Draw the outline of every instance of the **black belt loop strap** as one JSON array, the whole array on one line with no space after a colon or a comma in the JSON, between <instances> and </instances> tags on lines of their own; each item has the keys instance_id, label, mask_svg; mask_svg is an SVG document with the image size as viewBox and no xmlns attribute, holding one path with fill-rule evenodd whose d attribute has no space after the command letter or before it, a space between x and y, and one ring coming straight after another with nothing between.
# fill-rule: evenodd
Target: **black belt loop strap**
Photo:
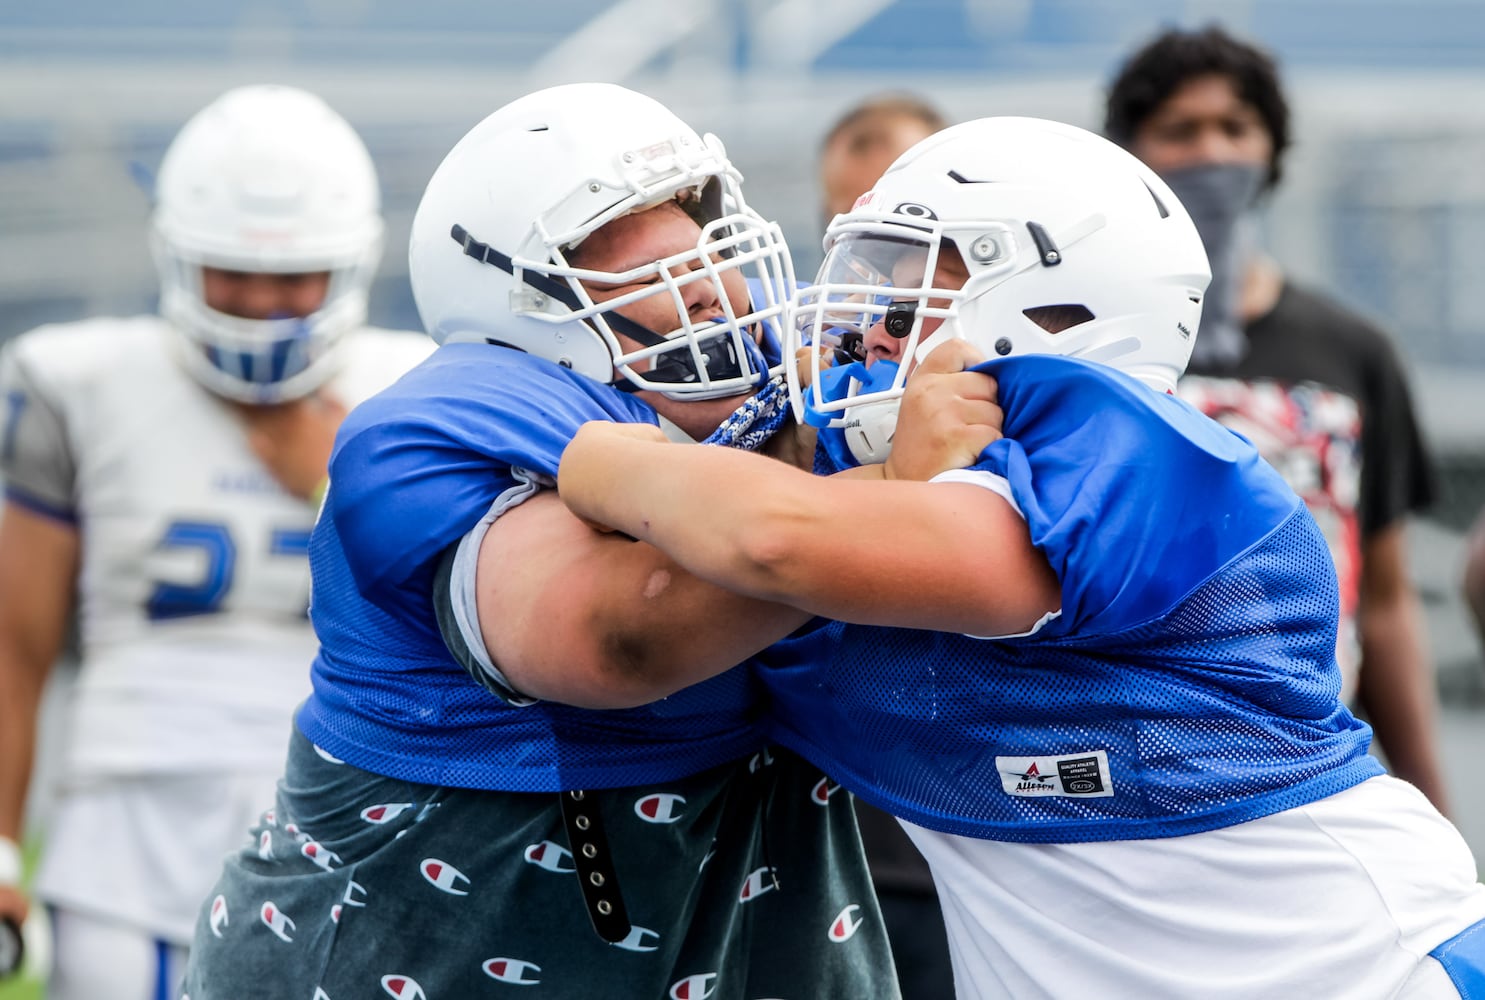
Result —
<instances>
[{"instance_id":1,"label":"black belt loop strap","mask_svg":"<svg viewBox=\"0 0 1485 1000\"><path fill-rule=\"evenodd\" d=\"M582 893L593 928L600 938L610 943L623 941L630 934L631 926L621 897L608 843L596 801L588 799L582 789L560 793L561 808L567 835Z\"/></svg>"}]
</instances>

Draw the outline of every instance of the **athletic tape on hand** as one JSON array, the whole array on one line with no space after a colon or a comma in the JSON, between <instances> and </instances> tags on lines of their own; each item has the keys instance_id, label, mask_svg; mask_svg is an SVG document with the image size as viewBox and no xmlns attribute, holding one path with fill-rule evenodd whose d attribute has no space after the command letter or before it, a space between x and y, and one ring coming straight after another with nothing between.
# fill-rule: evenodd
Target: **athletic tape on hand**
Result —
<instances>
[{"instance_id":1,"label":"athletic tape on hand","mask_svg":"<svg viewBox=\"0 0 1485 1000\"><path fill-rule=\"evenodd\" d=\"M0 837L0 886L14 886L21 884L22 874L22 855L18 844L8 838Z\"/></svg>"}]
</instances>

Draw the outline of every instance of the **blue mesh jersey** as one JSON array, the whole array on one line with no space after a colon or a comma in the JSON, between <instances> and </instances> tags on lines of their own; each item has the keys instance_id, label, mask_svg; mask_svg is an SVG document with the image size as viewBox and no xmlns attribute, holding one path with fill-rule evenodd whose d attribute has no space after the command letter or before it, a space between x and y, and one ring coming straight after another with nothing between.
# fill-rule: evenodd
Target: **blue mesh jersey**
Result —
<instances>
[{"instance_id":1,"label":"blue mesh jersey","mask_svg":"<svg viewBox=\"0 0 1485 1000\"><path fill-rule=\"evenodd\" d=\"M331 462L332 487L311 539L312 619L322 646L311 670L314 690L297 717L300 731L329 754L377 774L432 785L516 791L620 787L684 776L746 755L764 744L757 689L747 670L736 669L646 707L594 712L545 702L516 708L487 691L456 662L441 637L432 594L438 559L482 518L502 493L518 484L513 468L555 477L562 450L583 421L657 422L653 409L628 395L540 359L481 344L448 344L390 388L352 411L340 432Z\"/></svg>"},{"instance_id":2,"label":"blue mesh jersey","mask_svg":"<svg viewBox=\"0 0 1485 1000\"><path fill-rule=\"evenodd\" d=\"M986 449L977 468L1003 477L1062 585L1062 613L1029 637L986 639L926 631L832 624L773 649L762 677L775 696L776 736L872 804L933 830L987 839L1050 843L1174 836L1224 827L1320 799L1382 772L1367 750L1371 731L1340 704L1335 649L1338 603L1335 574L1324 539L1300 501L1246 441L1187 406L1106 367L1059 357L1029 356L990 361L980 368L997 376L1006 436Z\"/></svg>"}]
</instances>

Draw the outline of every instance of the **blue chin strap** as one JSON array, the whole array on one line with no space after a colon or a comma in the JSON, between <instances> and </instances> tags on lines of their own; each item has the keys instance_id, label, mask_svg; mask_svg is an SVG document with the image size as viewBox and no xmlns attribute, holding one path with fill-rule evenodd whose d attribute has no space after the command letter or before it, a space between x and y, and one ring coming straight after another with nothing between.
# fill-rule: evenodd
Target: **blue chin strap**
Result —
<instances>
[{"instance_id":1,"label":"blue chin strap","mask_svg":"<svg viewBox=\"0 0 1485 1000\"><path fill-rule=\"evenodd\" d=\"M819 374L820 395L826 403L834 403L847 399L849 395L861 395L892 389L900 364L880 359L869 367L863 362L858 361L845 365L823 369ZM817 428L827 428L831 421L841 416L841 411L821 412L814 407L815 392L806 389L804 409L806 423ZM856 393L851 393L852 382L860 383Z\"/></svg>"}]
</instances>

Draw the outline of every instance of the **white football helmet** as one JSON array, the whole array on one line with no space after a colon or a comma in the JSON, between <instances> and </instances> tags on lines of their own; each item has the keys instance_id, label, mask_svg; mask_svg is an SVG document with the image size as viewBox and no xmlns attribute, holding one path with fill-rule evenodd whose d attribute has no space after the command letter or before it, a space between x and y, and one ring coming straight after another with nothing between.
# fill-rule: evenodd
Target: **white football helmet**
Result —
<instances>
[{"instance_id":1,"label":"white football helmet","mask_svg":"<svg viewBox=\"0 0 1485 1000\"><path fill-rule=\"evenodd\" d=\"M282 402L311 393L332 374L337 359L333 347L344 333L366 322L368 291L381 254L383 226L376 173L365 146L346 121L315 95L289 87L264 85L233 89L188 120L166 152L157 179L151 244L161 283L161 313L186 336L186 367L211 390L234 400L258 404ZM319 309L306 317L244 319L208 307L203 297L201 267L276 274L330 272L329 288Z\"/></svg>"},{"instance_id":2,"label":"white football helmet","mask_svg":"<svg viewBox=\"0 0 1485 1000\"><path fill-rule=\"evenodd\" d=\"M878 462L887 455L910 359L920 360L947 338L969 339L989 357L1034 353L1073 356L1113 366L1162 391L1172 391L1189 358L1210 273L1202 242L1184 208L1157 175L1129 153L1093 133L1058 122L1000 116L963 123L930 136L904 153L852 210L833 219L825 238L826 256L815 283L794 295L786 357L803 344L852 346L877 322L905 342L900 367L887 363L869 374L856 364L829 372L816 349L809 388L790 367L791 390L798 417L818 426L844 427L857 459ZM935 271L945 246L956 252L969 276L960 288L932 288ZM942 320L929 336L922 335L926 320Z\"/></svg>"},{"instance_id":3,"label":"white football helmet","mask_svg":"<svg viewBox=\"0 0 1485 1000\"><path fill-rule=\"evenodd\" d=\"M630 387L660 391L675 399L704 399L741 393L771 374L753 341L765 323L778 336L795 276L780 228L746 206L737 173L714 135L702 137L661 104L641 94L610 84L572 84L545 89L520 98L481 121L454 147L431 178L414 219L410 247L410 279L422 322L436 342L478 341L518 348L607 384L626 379ZM677 199L703 230L694 249L639 265L621 274L574 268L566 254L607 222ZM678 328L650 331L613 310L651 295L664 295L676 304ZM692 323L681 296L685 286L696 281L713 282L726 315L720 322ZM745 313L733 308L722 286L723 273L736 270L750 279L752 303ZM596 304L581 280L640 288ZM627 351L616 335L623 334L642 346Z\"/></svg>"}]
</instances>

